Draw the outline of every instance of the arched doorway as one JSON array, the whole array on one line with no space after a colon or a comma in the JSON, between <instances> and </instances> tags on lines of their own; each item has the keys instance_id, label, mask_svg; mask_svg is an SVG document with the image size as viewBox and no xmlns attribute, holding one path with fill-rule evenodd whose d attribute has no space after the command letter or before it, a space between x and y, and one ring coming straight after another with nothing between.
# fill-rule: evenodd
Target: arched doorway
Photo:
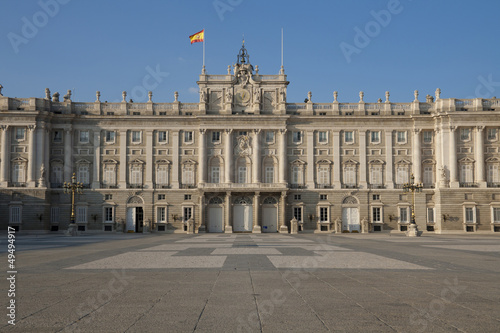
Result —
<instances>
[{"instance_id":1,"label":"arched doorway","mask_svg":"<svg viewBox=\"0 0 500 333\"><path fill-rule=\"evenodd\" d=\"M223 199L220 197L214 197L209 200L208 207L208 233L221 233L224 231L223 216Z\"/></svg>"},{"instance_id":2,"label":"arched doorway","mask_svg":"<svg viewBox=\"0 0 500 333\"><path fill-rule=\"evenodd\" d=\"M129 199L127 203L126 226L126 232L130 233L139 232L143 232L144 214L143 206L144 202L142 198L138 196L134 196Z\"/></svg>"},{"instance_id":3,"label":"arched doorway","mask_svg":"<svg viewBox=\"0 0 500 333\"><path fill-rule=\"evenodd\" d=\"M269 196L265 198L263 202L262 213L262 233L273 233L278 232L278 200L274 197Z\"/></svg>"},{"instance_id":4,"label":"arched doorway","mask_svg":"<svg viewBox=\"0 0 500 333\"><path fill-rule=\"evenodd\" d=\"M253 211L252 200L247 197L239 197L234 201L233 212L233 232L252 232Z\"/></svg>"},{"instance_id":5,"label":"arched doorway","mask_svg":"<svg viewBox=\"0 0 500 333\"><path fill-rule=\"evenodd\" d=\"M359 217L359 203L357 199L352 196L348 196L343 200L342 207L342 232L361 232L361 229Z\"/></svg>"}]
</instances>

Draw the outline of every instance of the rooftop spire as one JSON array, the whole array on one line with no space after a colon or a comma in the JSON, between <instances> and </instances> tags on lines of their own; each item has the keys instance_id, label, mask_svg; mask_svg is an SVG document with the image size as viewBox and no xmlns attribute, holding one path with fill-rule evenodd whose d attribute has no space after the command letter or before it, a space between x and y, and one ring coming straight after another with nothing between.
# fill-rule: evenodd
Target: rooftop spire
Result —
<instances>
[{"instance_id":1,"label":"rooftop spire","mask_svg":"<svg viewBox=\"0 0 500 333\"><path fill-rule=\"evenodd\" d=\"M237 57L237 64L241 65L246 63L250 64L249 57L249 55L246 49L244 44L245 44L244 36L243 34L242 46Z\"/></svg>"}]
</instances>

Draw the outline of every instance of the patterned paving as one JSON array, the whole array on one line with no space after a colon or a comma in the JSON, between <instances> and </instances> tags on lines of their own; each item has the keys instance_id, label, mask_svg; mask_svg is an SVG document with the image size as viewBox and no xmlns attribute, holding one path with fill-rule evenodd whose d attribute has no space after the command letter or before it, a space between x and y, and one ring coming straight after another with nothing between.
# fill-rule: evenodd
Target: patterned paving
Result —
<instances>
[{"instance_id":1,"label":"patterned paving","mask_svg":"<svg viewBox=\"0 0 500 333\"><path fill-rule=\"evenodd\" d=\"M171 244L155 246L137 251L120 254L71 267L66 269L144 269L213 268L236 269L253 268L268 269L284 268L361 269L389 269L426 270L430 268L403 261L365 252L354 251L347 248L325 244L319 244L310 240L284 235L203 235L177 241Z\"/></svg>"}]
</instances>

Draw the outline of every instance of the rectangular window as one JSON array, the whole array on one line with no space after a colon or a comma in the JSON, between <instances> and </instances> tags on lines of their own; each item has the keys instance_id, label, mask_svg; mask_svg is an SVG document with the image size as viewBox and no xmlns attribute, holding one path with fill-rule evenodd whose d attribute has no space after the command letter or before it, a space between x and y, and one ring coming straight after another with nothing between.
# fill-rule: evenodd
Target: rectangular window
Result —
<instances>
[{"instance_id":1,"label":"rectangular window","mask_svg":"<svg viewBox=\"0 0 500 333\"><path fill-rule=\"evenodd\" d=\"M493 222L496 223L500 223L500 208L494 207L493 210Z\"/></svg>"},{"instance_id":2,"label":"rectangular window","mask_svg":"<svg viewBox=\"0 0 500 333\"><path fill-rule=\"evenodd\" d=\"M403 184L408 183L408 167L405 165L399 165L401 166L397 166L396 183L397 184Z\"/></svg>"},{"instance_id":3,"label":"rectangular window","mask_svg":"<svg viewBox=\"0 0 500 333\"><path fill-rule=\"evenodd\" d=\"M184 221L188 221L191 217L192 219L192 207L184 207L183 212L183 219Z\"/></svg>"},{"instance_id":4,"label":"rectangular window","mask_svg":"<svg viewBox=\"0 0 500 333\"><path fill-rule=\"evenodd\" d=\"M133 165L131 168L131 176L130 183L134 185L142 185L142 167L139 165Z\"/></svg>"},{"instance_id":5,"label":"rectangular window","mask_svg":"<svg viewBox=\"0 0 500 333\"><path fill-rule=\"evenodd\" d=\"M211 170L211 182L214 183L220 183L220 167L212 167Z\"/></svg>"},{"instance_id":6,"label":"rectangular window","mask_svg":"<svg viewBox=\"0 0 500 333\"><path fill-rule=\"evenodd\" d=\"M466 223L474 223L474 209L471 207L466 207L465 210L465 215Z\"/></svg>"},{"instance_id":7,"label":"rectangular window","mask_svg":"<svg viewBox=\"0 0 500 333\"><path fill-rule=\"evenodd\" d=\"M247 131L239 131L239 136L247 136L248 132L247 134Z\"/></svg>"},{"instance_id":8,"label":"rectangular window","mask_svg":"<svg viewBox=\"0 0 500 333\"><path fill-rule=\"evenodd\" d=\"M212 142L215 143L219 143L221 139L221 135L220 131L216 131L212 132Z\"/></svg>"},{"instance_id":9,"label":"rectangular window","mask_svg":"<svg viewBox=\"0 0 500 333\"><path fill-rule=\"evenodd\" d=\"M62 131L54 131L53 134L53 142L56 143L61 143L62 141Z\"/></svg>"},{"instance_id":10,"label":"rectangular window","mask_svg":"<svg viewBox=\"0 0 500 333\"><path fill-rule=\"evenodd\" d=\"M185 131L184 134L184 142L187 143L192 143L193 141L193 132L191 131Z\"/></svg>"},{"instance_id":11,"label":"rectangular window","mask_svg":"<svg viewBox=\"0 0 500 333\"><path fill-rule=\"evenodd\" d=\"M141 131L132 131L132 138L131 136L132 143L140 143L141 141Z\"/></svg>"},{"instance_id":12,"label":"rectangular window","mask_svg":"<svg viewBox=\"0 0 500 333\"><path fill-rule=\"evenodd\" d=\"M113 207L105 207L104 210L104 222L113 222Z\"/></svg>"},{"instance_id":13,"label":"rectangular window","mask_svg":"<svg viewBox=\"0 0 500 333\"><path fill-rule=\"evenodd\" d=\"M299 185L303 184L303 175L302 168L298 166L294 166L292 169L292 184L297 184Z\"/></svg>"},{"instance_id":14,"label":"rectangular window","mask_svg":"<svg viewBox=\"0 0 500 333\"><path fill-rule=\"evenodd\" d=\"M487 140L492 141L496 141L497 139L498 129L496 128L489 128L487 131Z\"/></svg>"},{"instance_id":15,"label":"rectangular window","mask_svg":"<svg viewBox=\"0 0 500 333\"><path fill-rule=\"evenodd\" d=\"M433 166L424 166L423 171L423 183L427 185L434 184L434 175Z\"/></svg>"},{"instance_id":16,"label":"rectangular window","mask_svg":"<svg viewBox=\"0 0 500 333\"><path fill-rule=\"evenodd\" d=\"M373 185L381 185L382 183L382 166L378 165L374 165L371 167L370 174L370 183Z\"/></svg>"},{"instance_id":17,"label":"rectangular window","mask_svg":"<svg viewBox=\"0 0 500 333\"><path fill-rule=\"evenodd\" d=\"M21 223L22 219L22 208L19 206L14 206L10 208L10 223Z\"/></svg>"},{"instance_id":18,"label":"rectangular window","mask_svg":"<svg viewBox=\"0 0 500 333\"><path fill-rule=\"evenodd\" d=\"M378 131L371 131L370 134L371 143L379 143L380 141L380 132Z\"/></svg>"},{"instance_id":19,"label":"rectangular window","mask_svg":"<svg viewBox=\"0 0 500 333\"><path fill-rule=\"evenodd\" d=\"M380 199L380 195L379 194L375 194L372 196L372 200L377 201L381 200Z\"/></svg>"},{"instance_id":20,"label":"rectangular window","mask_svg":"<svg viewBox=\"0 0 500 333\"><path fill-rule=\"evenodd\" d=\"M353 131L348 131L344 132L344 141L347 143L352 143L354 142L354 138Z\"/></svg>"},{"instance_id":21,"label":"rectangular window","mask_svg":"<svg viewBox=\"0 0 500 333\"><path fill-rule=\"evenodd\" d=\"M275 133L272 131L266 131L266 143L273 143L275 139Z\"/></svg>"},{"instance_id":22,"label":"rectangular window","mask_svg":"<svg viewBox=\"0 0 500 333\"><path fill-rule=\"evenodd\" d=\"M397 143L401 144L406 143L406 133L408 132L404 131L397 131Z\"/></svg>"},{"instance_id":23,"label":"rectangular window","mask_svg":"<svg viewBox=\"0 0 500 333\"><path fill-rule=\"evenodd\" d=\"M59 223L59 214L60 212L59 207L51 207L51 223Z\"/></svg>"},{"instance_id":24,"label":"rectangular window","mask_svg":"<svg viewBox=\"0 0 500 333\"><path fill-rule=\"evenodd\" d=\"M432 143L433 136L433 132L431 131L423 131L423 142L426 143Z\"/></svg>"},{"instance_id":25,"label":"rectangular window","mask_svg":"<svg viewBox=\"0 0 500 333\"><path fill-rule=\"evenodd\" d=\"M300 201L301 199L301 195L299 194L294 194L294 200L296 201Z\"/></svg>"},{"instance_id":26,"label":"rectangular window","mask_svg":"<svg viewBox=\"0 0 500 333\"><path fill-rule=\"evenodd\" d=\"M183 184L190 185L194 185L194 167L191 165L185 165L183 169Z\"/></svg>"},{"instance_id":27,"label":"rectangular window","mask_svg":"<svg viewBox=\"0 0 500 333\"><path fill-rule=\"evenodd\" d=\"M158 134L158 142L161 143L166 143L167 141L167 132L165 131L159 131Z\"/></svg>"},{"instance_id":28,"label":"rectangular window","mask_svg":"<svg viewBox=\"0 0 500 333\"><path fill-rule=\"evenodd\" d=\"M24 140L25 138L25 128L16 128L15 135L16 140Z\"/></svg>"},{"instance_id":29,"label":"rectangular window","mask_svg":"<svg viewBox=\"0 0 500 333\"><path fill-rule=\"evenodd\" d=\"M108 143L113 143L115 140L115 132L113 131L106 131L105 136L105 142Z\"/></svg>"},{"instance_id":30,"label":"rectangular window","mask_svg":"<svg viewBox=\"0 0 500 333\"><path fill-rule=\"evenodd\" d=\"M186 194L185 193L184 198L185 201L190 200L192 199L192 195L190 194Z\"/></svg>"},{"instance_id":31,"label":"rectangular window","mask_svg":"<svg viewBox=\"0 0 500 333\"><path fill-rule=\"evenodd\" d=\"M328 214L329 207L320 207L320 222L327 222L329 221Z\"/></svg>"},{"instance_id":32,"label":"rectangular window","mask_svg":"<svg viewBox=\"0 0 500 333\"><path fill-rule=\"evenodd\" d=\"M166 196L165 194L158 194L158 200L165 200Z\"/></svg>"},{"instance_id":33,"label":"rectangular window","mask_svg":"<svg viewBox=\"0 0 500 333\"><path fill-rule=\"evenodd\" d=\"M302 207L294 207L293 210L293 216L299 223L302 222Z\"/></svg>"},{"instance_id":34,"label":"rectangular window","mask_svg":"<svg viewBox=\"0 0 500 333\"><path fill-rule=\"evenodd\" d=\"M320 131L318 134L318 139L319 143L326 143L328 140L327 136L327 132L325 131Z\"/></svg>"},{"instance_id":35,"label":"rectangular window","mask_svg":"<svg viewBox=\"0 0 500 333\"><path fill-rule=\"evenodd\" d=\"M356 167L351 165L352 166L345 166L344 171L344 182L346 185L350 185L352 186L356 185Z\"/></svg>"},{"instance_id":36,"label":"rectangular window","mask_svg":"<svg viewBox=\"0 0 500 333\"><path fill-rule=\"evenodd\" d=\"M114 165L107 165L104 167L103 184L112 186L116 184L115 167Z\"/></svg>"},{"instance_id":37,"label":"rectangular window","mask_svg":"<svg viewBox=\"0 0 500 333\"><path fill-rule=\"evenodd\" d=\"M379 207L372 207L372 217L373 223L380 223L381 221L381 208Z\"/></svg>"},{"instance_id":38,"label":"rectangular window","mask_svg":"<svg viewBox=\"0 0 500 333\"><path fill-rule=\"evenodd\" d=\"M157 176L156 183L160 185L167 185L168 183L168 166L166 165L159 165L157 171Z\"/></svg>"},{"instance_id":39,"label":"rectangular window","mask_svg":"<svg viewBox=\"0 0 500 333\"><path fill-rule=\"evenodd\" d=\"M265 183L274 183L274 167L266 167L265 170Z\"/></svg>"},{"instance_id":40,"label":"rectangular window","mask_svg":"<svg viewBox=\"0 0 500 333\"><path fill-rule=\"evenodd\" d=\"M461 167L461 173L460 178L461 176L461 182L466 183L472 183L473 181L473 169L472 164L462 164Z\"/></svg>"},{"instance_id":41,"label":"rectangular window","mask_svg":"<svg viewBox=\"0 0 500 333\"><path fill-rule=\"evenodd\" d=\"M491 183L499 183L500 181L500 172L499 165L488 165L488 182Z\"/></svg>"},{"instance_id":42,"label":"rectangular window","mask_svg":"<svg viewBox=\"0 0 500 333\"><path fill-rule=\"evenodd\" d=\"M435 223L434 212L434 208L432 207L428 207L427 210L427 223Z\"/></svg>"},{"instance_id":43,"label":"rectangular window","mask_svg":"<svg viewBox=\"0 0 500 333\"><path fill-rule=\"evenodd\" d=\"M328 199L328 195L324 194L320 194L320 200L327 200Z\"/></svg>"},{"instance_id":44,"label":"rectangular window","mask_svg":"<svg viewBox=\"0 0 500 333\"><path fill-rule=\"evenodd\" d=\"M54 165L52 168L52 175L51 182L56 184L60 184L63 183L63 173L62 166L58 165Z\"/></svg>"},{"instance_id":45,"label":"rectangular window","mask_svg":"<svg viewBox=\"0 0 500 333\"><path fill-rule=\"evenodd\" d=\"M294 131L292 135L292 138L294 143L298 143L302 141L302 133L299 131Z\"/></svg>"},{"instance_id":46,"label":"rectangular window","mask_svg":"<svg viewBox=\"0 0 500 333\"><path fill-rule=\"evenodd\" d=\"M400 216L400 223L408 223L408 208L406 207L402 208L401 206L399 210Z\"/></svg>"},{"instance_id":47,"label":"rectangular window","mask_svg":"<svg viewBox=\"0 0 500 333\"><path fill-rule=\"evenodd\" d=\"M318 184L323 185L329 185L330 183L330 170L329 166L323 165L318 167Z\"/></svg>"},{"instance_id":48,"label":"rectangular window","mask_svg":"<svg viewBox=\"0 0 500 333\"><path fill-rule=\"evenodd\" d=\"M86 223L87 221L87 207L77 207L76 218L76 222L79 223Z\"/></svg>"},{"instance_id":49,"label":"rectangular window","mask_svg":"<svg viewBox=\"0 0 500 333\"><path fill-rule=\"evenodd\" d=\"M166 207L158 207L157 210L157 223L166 223Z\"/></svg>"},{"instance_id":50,"label":"rectangular window","mask_svg":"<svg viewBox=\"0 0 500 333\"><path fill-rule=\"evenodd\" d=\"M113 197L112 194L105 194L105 200L108 200L106 201L112 200Z\"/></svg>"},{"instance_id":51,"label":"rectangular window","mask_svg":"<svg viewBox=\"0 0 500 333\"><path fill-rule=\"evenodd\" d=\"M238 182L241 183L246 183L247 181L247 167L239 167L238 170Z\"/></svg>"},{"instance_id":52,"label":"rectangular window","mask_svg":"<svg viewBox=\"0 0 500 333\"><path fill-rule=\"evenodd\" d=\"M89 166L87 165L80 165L78 168L77 178L77 182L79 182L83 184L89 184Z\"/></svg>"},{"instance_id":53,"label":"rectangular window","mask_svg":"<svg viewBox=\"0 0 500 333\"><path fill-rule=\"evenodd\" d=\"M466 141L470 140L470 129L468 128L462 128L460 131L460 138L462 141Z\"/></svg>"},{"instance_id":54,"label":"rectangular window","mask_svg":"<svg viewBox=\"0 0 500 333\"><path fill-rule=\"evenodd\" d=\"M25 181L25 170L24 165L20 164L16 164L14 165L13 174L13 182L20 183L24 183Z\"/></svg>"},{"instance_id":55,"label":"rectangular window","mask_svg":"<svg viewBox=\"0 0 500 333\"><path fill-rule=\"evenodd\" d=\"M80 131L80 135L79 139L80 143L88 143L89 141L89 131L87 130L82 130Z\"/></svg>"}]
</instances>

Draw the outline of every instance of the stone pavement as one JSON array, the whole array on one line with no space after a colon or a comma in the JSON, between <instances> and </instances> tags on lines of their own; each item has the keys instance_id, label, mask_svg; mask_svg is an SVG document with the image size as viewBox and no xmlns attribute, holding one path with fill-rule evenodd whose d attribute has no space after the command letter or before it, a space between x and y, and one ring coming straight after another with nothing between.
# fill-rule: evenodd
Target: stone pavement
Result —
<instances>
[{"instance_id":1,"label":"stone pavement","mask_svg":"<svg viewBox=\"0 0 500 333\"><path fill-rule=\"evenodd\" d=\"M437 235L415 238L384 235L283 235L277 234L129 235L121 234L84 236L74 238L49 235L36 237L19 235L17 239L16 326L8 326L6 316L0 326L0 332L327 332L500 332L500 242L498 237L470 235L450 236ZM6 264L6 235L2 235L0 250ZM2 290L8 290L7 280L3 279Z\"/></svg>"}]
</instances>

